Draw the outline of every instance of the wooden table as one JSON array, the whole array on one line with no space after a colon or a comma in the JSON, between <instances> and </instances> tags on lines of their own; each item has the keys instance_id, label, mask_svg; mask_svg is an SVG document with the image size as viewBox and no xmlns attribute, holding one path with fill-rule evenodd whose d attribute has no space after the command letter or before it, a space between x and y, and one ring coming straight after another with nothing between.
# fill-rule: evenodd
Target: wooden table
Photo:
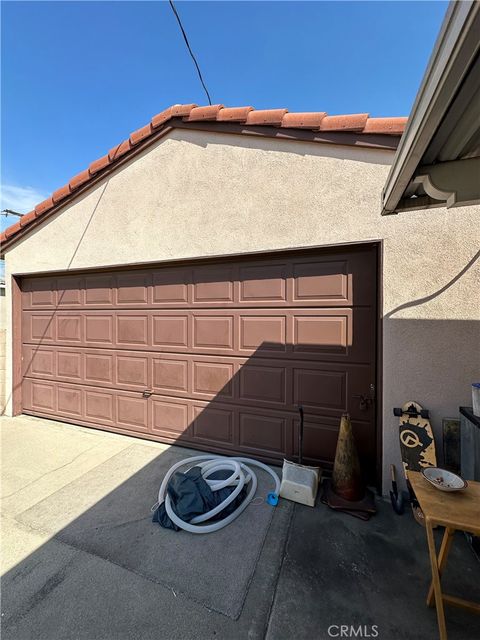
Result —
<instances>
[{"instance_id":1,"label":"wooden table","mask_svg":"<svg viewBox=\"0 0 480 640\"><path fill-rule=\"evenodd\" d=\"M480 615L480 604L450 595L442 594L440 578L446 564L453 537L456 530L466 531L476 535L480 535L480 482L468 481L468 486L465 490L458 492L444 492L434 487L418 472L408 471L408 477L425 517L426 530L432 574L432 580L427 598L427 606L436 606L439 631L441 640L446 640L447 636L444 612L444 603L462 608ZM434 540L433 529L437 524L446 528L444 533L438 557Z\"/></svg>"}]
</instances>

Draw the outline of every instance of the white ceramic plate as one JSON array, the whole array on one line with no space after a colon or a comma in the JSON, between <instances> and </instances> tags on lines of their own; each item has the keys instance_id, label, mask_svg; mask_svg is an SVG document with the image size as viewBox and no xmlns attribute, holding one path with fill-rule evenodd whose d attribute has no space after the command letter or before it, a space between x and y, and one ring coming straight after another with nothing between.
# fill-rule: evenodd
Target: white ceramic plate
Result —
<instances>
[{"instance_id":1,"label":"white ceramic plate","mask_svg":"<svg viewBox=\"0 0 480 640\"><path fill-rule=\"evenodd\" d=\"M448 492L452 492L465 489L468 485L467 481L455 474L447 470L436 467L425 467L421 472L425 479L435 487L440 490Z\"/></svg>"}]
</instances>

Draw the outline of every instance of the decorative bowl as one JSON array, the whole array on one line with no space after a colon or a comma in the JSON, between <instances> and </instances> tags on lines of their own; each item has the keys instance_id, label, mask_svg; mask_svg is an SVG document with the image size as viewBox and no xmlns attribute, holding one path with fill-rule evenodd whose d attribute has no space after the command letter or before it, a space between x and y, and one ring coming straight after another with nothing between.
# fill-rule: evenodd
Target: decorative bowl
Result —
<instances>
[{"instance_id":1,"label":"decorative bowl","mask_svg":"<svg viewBox=\"0 0 480 640\"><path fill-rule=\"evenodd\" d=\"M465 489L468 485L467 481L455 474L447 470L436 467L425 467L421 472L425 479L436 488L442 491L451 492L459 491Z\"/></svg>"}]
</instances>

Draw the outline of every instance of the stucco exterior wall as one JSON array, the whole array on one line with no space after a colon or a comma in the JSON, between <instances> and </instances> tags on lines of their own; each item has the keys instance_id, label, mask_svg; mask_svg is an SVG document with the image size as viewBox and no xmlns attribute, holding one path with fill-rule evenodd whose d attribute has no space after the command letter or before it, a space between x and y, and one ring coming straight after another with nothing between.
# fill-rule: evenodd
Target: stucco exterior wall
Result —
<instances>
[{"instance_id":1,"label":"stucco exterior wall","mask_svg":"<svg viewBox=\"0 0 480 640\"><path fill-rule=\"evenodd\" d=\"M383 458L385 479L390 462L399 463L397 432L398 420L392 416L392 407L412 398L430 408L437 441L441 445L441 419L458 414L458 405L470 403L470 383L479 377L480 311L479 266L472 261L480 245L479 207L422 211L381 218L380 196L393 156L391 152L251 138L241 136L174 130L171 134L99 184L6 252L7 305L10 309L10 281L13 274L136 263L287 248L330 245L371 240L383 240L382 290L383 326ZM7 315L7 395L11 396L11 317Z\"/></svg>"}]
</instances>

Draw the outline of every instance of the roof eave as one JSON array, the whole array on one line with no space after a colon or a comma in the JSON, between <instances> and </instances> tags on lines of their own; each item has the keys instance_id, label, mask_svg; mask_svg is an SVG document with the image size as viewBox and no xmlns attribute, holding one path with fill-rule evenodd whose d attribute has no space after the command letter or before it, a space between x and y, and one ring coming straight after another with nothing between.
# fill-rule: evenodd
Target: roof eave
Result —
<instances>
[{"instance_id":1,"label":"roof eave","mask_svg":"<svg viewBox=\"0 0 480 640\"><path fill-rule=\"evenodd\" d=\"M480 49L480 42L478 36L480 32L480 2L451 2L409 118L408 123L399 145L382 194L382 215L388 215L416 208L411 201L406 207L405 193L410 186L425 153L453 101L458 90ZM442 206L442 201L436 206Z\"/></svg>"}]
</instances>

